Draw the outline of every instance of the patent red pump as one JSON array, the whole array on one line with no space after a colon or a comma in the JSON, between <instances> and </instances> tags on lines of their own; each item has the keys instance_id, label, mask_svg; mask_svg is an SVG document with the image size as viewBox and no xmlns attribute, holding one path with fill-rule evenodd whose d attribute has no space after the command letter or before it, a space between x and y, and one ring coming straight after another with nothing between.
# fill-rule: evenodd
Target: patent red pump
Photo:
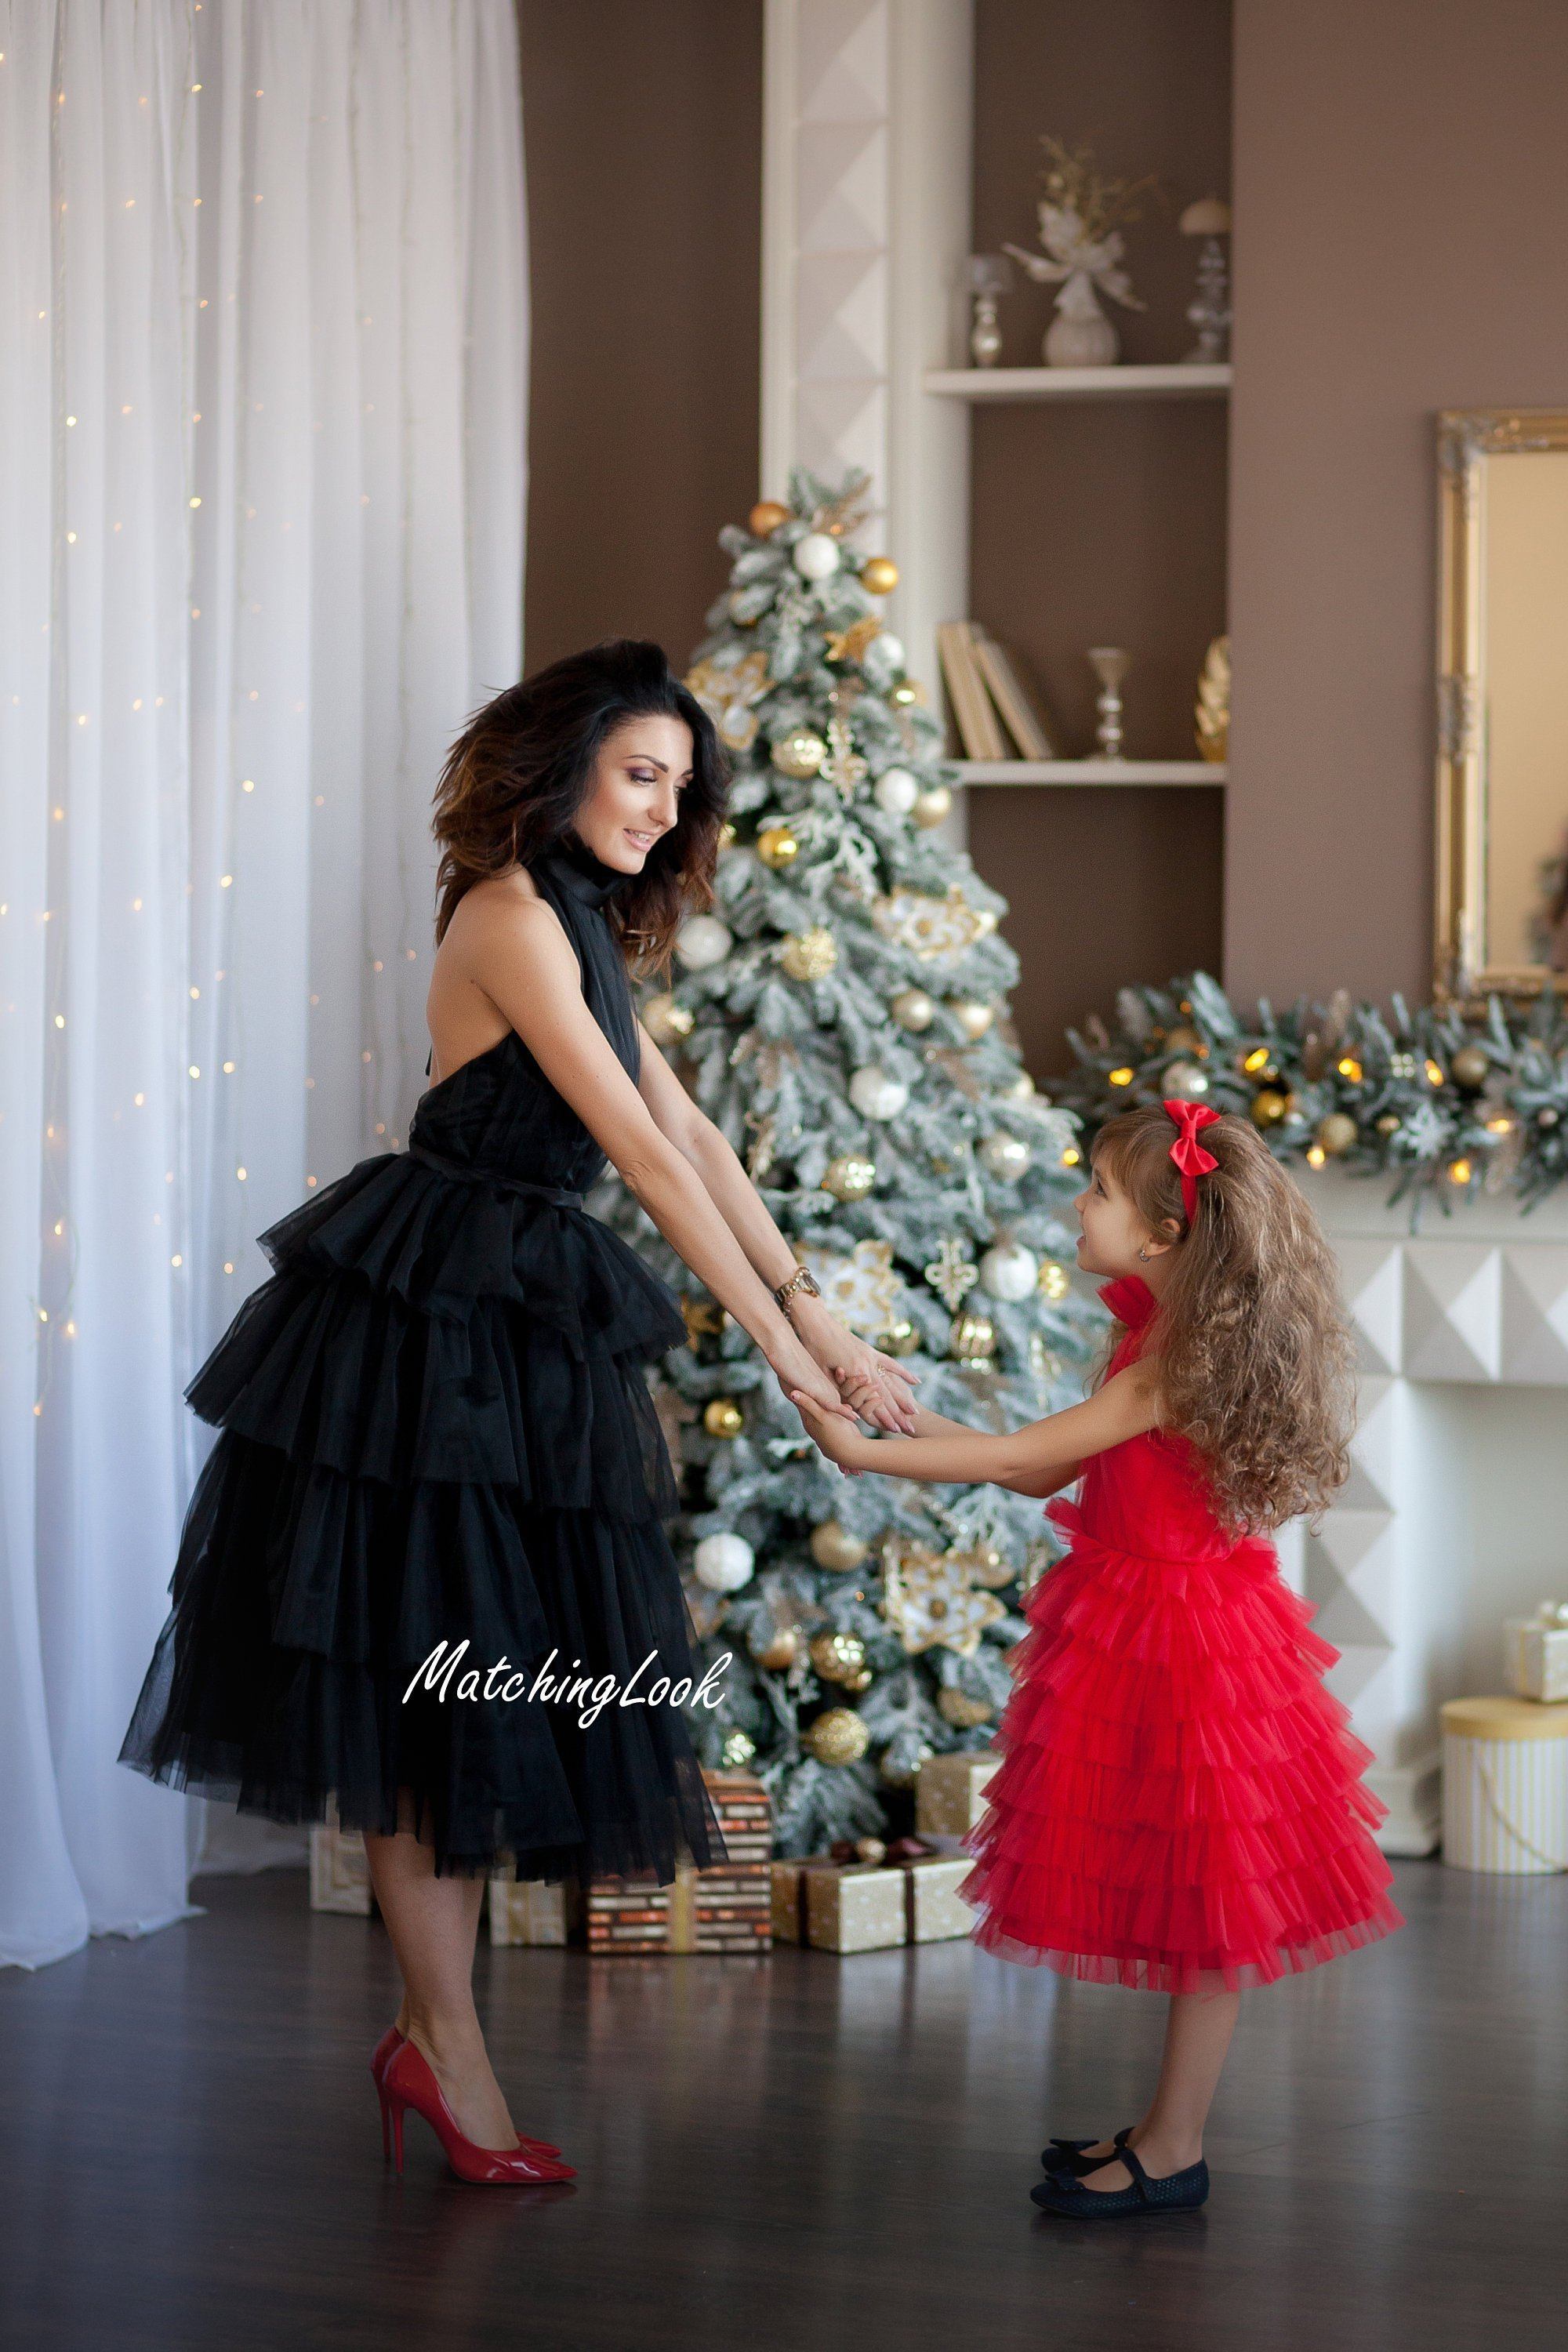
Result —
<instances>
[{"instance_id":1,"label":"patent red pump","mask_svg":"<svg viewBox=\"0 0 1568 2352\"><path fill-rule=\"evenodd\" d=\"M432 2126L454 2172L465 2181L488 2185L522 2185L563 2181L575 2177L575 2168L519 2138L512 2149L488 2148L472 2142L462 2133L431 2068L416 2044L404 2038L383 2066L378 2084L385 2128L388 2125L396 2170L403 2169L403 2126L405 2111L411 2106Z\"/></svg>"},{"instance_id":2,"label":"patent red pump","mask_svg":"<svg viewBox=\"0 0 1568 2352\"><path fill-rule=\"evenodd\" d=\"M384 2159L389 2159L392 2152L391 2109L383 2091L383 2074L393 2054L403 2044L405 2038L394 2023L381 2039L371 2056L370 2068L381 2105ZM558 2158L561 2152L556 2145L531 2136L519 2134L518 2145L547 2158Z\"/></svg>"}]
</instances>

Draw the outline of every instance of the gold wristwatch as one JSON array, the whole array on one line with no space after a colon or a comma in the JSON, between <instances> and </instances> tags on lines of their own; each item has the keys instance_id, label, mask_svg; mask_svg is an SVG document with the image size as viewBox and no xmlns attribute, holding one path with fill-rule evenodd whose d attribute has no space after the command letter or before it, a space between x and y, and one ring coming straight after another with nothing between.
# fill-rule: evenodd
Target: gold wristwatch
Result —
<instances>
[{"instance_id":1,"label":"gold wristwatch","mask_svg":"<svg viewBox=\"0 0 1568 2352\"><path fill-rule=\"evenodd\" d=\"M785 1316L789 1317L790 1303L796 1295L803 1292L817 1297L821 1297L820 1288L809 1269L802 1265L797 1265L792 1276L774 1290L775 1300Z\"/></svg>"}]
</instances>

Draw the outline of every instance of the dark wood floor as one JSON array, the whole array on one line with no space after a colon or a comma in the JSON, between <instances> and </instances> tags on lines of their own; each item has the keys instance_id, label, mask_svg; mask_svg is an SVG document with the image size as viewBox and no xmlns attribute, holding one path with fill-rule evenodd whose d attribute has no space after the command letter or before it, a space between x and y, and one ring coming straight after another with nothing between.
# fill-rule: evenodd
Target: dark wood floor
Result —
<instances>
[{"instance_id":1,"label":"dark wood floor","mask_svg":"<svg viewBox=\"0 0 1568 2352\"><path fill-rule=\"evenodd\" d=\"M402 2184L384 2169L366 2056L394 2005L394 1964L380 1926L308 1912L301 1873L196 1882L208 1915L137 1942L107 1937L45 1971L0 1975L0 2339L53 2352L185 2352L185 2347L539 2347L560 2352L712 2346L716 2352L879 2352L895 2347L1070 2347L1082 2352L1468 2352L1490 2341L1528 2352L1568 2344L1568 1880L1497 1881L1418 1863L1398 1869L1407 1929L1382 1947L1247 1999L1210 2141L1214 2190L1206 2211L1124 2226L1051 2222L1026 2200L1044 2131L1108 2129L1133 2117L1157 2051L1163 2003L1146 1995L1066 1986L953 1943L845 1960L781 1949L768 1961L593 1961L574 1953L479 1949L480 2004L519 2123L563 2144L580 2178L564 2189L495 2192L458 2184L416 2117Z\"/></svg>"}]
</instances>

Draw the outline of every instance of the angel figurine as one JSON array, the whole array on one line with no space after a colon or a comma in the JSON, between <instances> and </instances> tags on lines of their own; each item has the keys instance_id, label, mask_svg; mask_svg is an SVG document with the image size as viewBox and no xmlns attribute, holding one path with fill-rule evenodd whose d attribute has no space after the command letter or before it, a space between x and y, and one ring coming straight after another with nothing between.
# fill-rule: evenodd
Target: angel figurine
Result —
<instances>
[{"instance_id":1,"label":"angel figurine","mask_svg":"<svg viewBox=\"0 0 1568 2352\"><path fill-rule=\"evenodd\" d=\"M1016 258L1037 283L1060 283L1053 320L1044 339L1043 355L1047 366L1106 366L1118 359L1119 341L1115 326L1100 309L1097 291L1131 310L1144 310L1121 265L1125 248L1119 224L1138 218L1137 196L1158 184L1152 174L1135 184L1102 179L1086 145L1070 153L1060 142L1047 136L1041 141L1049 160L1045 195L1037 207L1044 257L1010 243L1003 249Z\"/></svg>"}]
</instances>

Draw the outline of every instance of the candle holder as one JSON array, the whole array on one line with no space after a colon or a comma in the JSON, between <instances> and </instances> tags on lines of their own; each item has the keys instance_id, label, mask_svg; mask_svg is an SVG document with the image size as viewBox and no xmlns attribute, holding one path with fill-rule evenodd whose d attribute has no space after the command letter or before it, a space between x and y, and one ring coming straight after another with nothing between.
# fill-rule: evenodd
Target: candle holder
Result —
<instances>
[{"instance_id":1,"label":"candle holder","mask_svg":"<svg viewBox=\"0 0 1568 2352\"><path fill-rule=\"evenodd\" d=\"M1121 689L1130 667L1130 656L1125 649L1101 646L1088 649L1088 658L1101 684L1096 705L1100 717L1096 732L1099 759L1110 763L1122 759L1122 698Z\"/></svg>"},{"instance_id":2,"label":"candle holder","mask_svg":"<svg viewBox=\"0 0 1568 2352\"><path fill-rule=\"evenodd\" d=\"M964 269L964 289L973 301L973 318L969 341L971 357L975 367L989 368L997 364L1002 350L1002 338L996 313L997 299L1012 289L1014 276L1011 263L1001 255L970 256Z\"/></svg>"},{"instance_id":3,"label":"candle holder","mask_svg":"<svg viewBox=\"0 0 1568 2352\"><path fill-rule=\"evenodd\" d=\"M1231 219L1229 206L1213 197L1194 202L1182 215L1178 227L1184 235L1204 237L1197 266L1198 292L1184 315L1199 334L1196 345L1184 356L1185 364L1215 364L1226 358L1226 342L1233 315L1228 299L1227 268L1221 239L1230 232Z\"/></svg>"}]
</instances>

